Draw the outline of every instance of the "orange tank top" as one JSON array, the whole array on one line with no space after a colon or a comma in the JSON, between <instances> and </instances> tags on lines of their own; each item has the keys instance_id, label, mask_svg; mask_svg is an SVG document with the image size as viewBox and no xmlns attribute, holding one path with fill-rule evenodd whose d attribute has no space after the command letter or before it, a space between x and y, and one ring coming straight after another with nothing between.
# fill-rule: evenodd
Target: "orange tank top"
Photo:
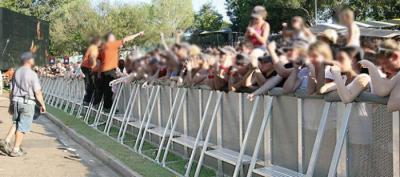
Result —
<instances>
[{"instance_id":1,"label":"orange tank top","mask_svg":"<svg viewBox=\"0 0 400 177\"><path fill-rule=\"evenodd\" d=\"M89 68L90 69L92 65L91 60L92 55L91 57L92 50L98 50L97 47L93 46L90 46L86 51L84 56L82 62L81 66L87 68Z\"/></svg>"}]
</instances>

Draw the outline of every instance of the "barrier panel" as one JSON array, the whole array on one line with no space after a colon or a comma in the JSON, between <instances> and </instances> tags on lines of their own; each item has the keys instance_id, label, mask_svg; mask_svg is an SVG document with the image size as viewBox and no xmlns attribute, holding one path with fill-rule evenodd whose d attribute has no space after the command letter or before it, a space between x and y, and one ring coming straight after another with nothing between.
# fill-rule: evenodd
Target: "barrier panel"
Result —
<instances>
[{"instance_id":1,"label":"barrier panel","mask_svg":"<svg viewBox=\"0 0 400 177\"><path fill-rule=\"evenodd\" d=\"M218 176L224 175L231 176L311 176L365 177L398 177L400 173L399 132L399 112L389 113L386 107L386 98L377 97L368 93L362 93L353 103L343 104L335 92L323 96L309 96L300 90L290 95L283 95L280 88L272 89L267 95L257 97L253 102L246 99L247 93L222 92L200 89L157 85L149 86L138 81L131 83L118 82L113 85L115 93L113 108L109 113L104 112L101 106L83 105L84 85L80 79L49 78L41 77L47 103L72 114L135 151L167 168L174 161L169 161L168 154L173 153L186 159L185 173L176 173L181 176L198 176L205 165L216 170ZM151 154L144 147L148 144L153 146Z\"/></svg>"}]
</instances>

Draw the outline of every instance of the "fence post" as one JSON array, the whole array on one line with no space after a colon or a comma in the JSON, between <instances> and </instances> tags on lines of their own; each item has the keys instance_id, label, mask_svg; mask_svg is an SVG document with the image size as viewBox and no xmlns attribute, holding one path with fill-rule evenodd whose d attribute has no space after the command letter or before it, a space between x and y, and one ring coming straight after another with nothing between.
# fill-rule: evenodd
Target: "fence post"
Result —
<instances>
[{"instance_id":1,"label":"fence post","mask_svg":"<svg viewBox=\"0 0 400 177\"><path fill-rule=\"evenodd\" d=\"M400 175L400 135L400 120L399 111L395 111L397 112L393 112L393 119L392 123L393 129L392 127L393 135L392 139L393 141L393 177L399 177Z\"/></svg>"}]
</instances>

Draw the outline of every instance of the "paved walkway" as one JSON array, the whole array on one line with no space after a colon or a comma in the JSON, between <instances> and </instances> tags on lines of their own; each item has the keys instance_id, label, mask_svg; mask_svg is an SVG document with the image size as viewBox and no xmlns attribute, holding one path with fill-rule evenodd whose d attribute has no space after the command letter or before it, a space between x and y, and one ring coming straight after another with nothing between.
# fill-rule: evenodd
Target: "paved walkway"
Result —
<instances>
[{"instance_id":1,"label":"paved walkway","mask_svg":"<svg viewBox=\"0 0 400 177\"><path fill-rule=\"evenodd\" d=\"M88 177L119 177L116 173L100 162L84 149L66 135L46 118L43 117L33 123L32 132L24 136L23 149L29 153L26 156L18 158L12 158L4 155L0 155L0 176L3 177ZM3 139L11 125L11 120L10 116L7 112L9 103L7 98L3 97L0 97L0 118L3 122L0 126L0 138ZM72 149L65 150L70 147Z\"/></svg>"}]
</instances>

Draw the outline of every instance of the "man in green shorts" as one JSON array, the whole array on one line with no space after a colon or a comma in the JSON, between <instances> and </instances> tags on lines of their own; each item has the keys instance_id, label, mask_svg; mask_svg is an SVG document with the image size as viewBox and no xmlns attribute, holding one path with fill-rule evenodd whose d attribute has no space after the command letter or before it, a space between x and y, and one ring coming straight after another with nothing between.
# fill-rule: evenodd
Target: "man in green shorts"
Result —
<instances>
[{"instance_id":1,"label":"man in green shorts","mask_svg":"<svg viewBox=\"0 0 400 177\"><path fill-rule=\"evenodd\" d=\"M12 90L10 94L10 105L9 112L13 118L13 124L8 133L6 138L0 141L0 150L9 155L13 157L17 157L21 156L25 154L20 148L22 141L23 137L26 133L30 131L35 111L36 102L39 104L40 110L42 113L46 111L45 105L38 76L32 69L35 64L33 54L30 52L26 52L21 55L21 67L17 69L14 76L12 80ZM11 148L10 143L13 136L15 134L15 139L13 148Z\"/></svg>"}]
</instances>

